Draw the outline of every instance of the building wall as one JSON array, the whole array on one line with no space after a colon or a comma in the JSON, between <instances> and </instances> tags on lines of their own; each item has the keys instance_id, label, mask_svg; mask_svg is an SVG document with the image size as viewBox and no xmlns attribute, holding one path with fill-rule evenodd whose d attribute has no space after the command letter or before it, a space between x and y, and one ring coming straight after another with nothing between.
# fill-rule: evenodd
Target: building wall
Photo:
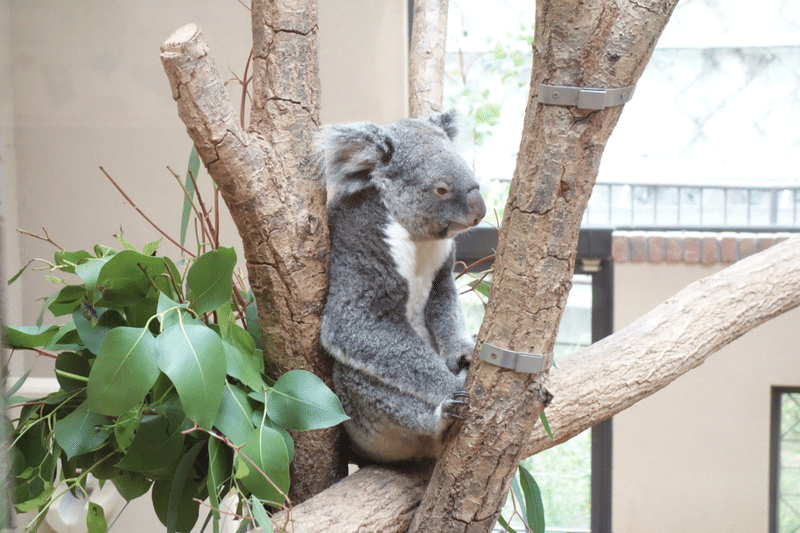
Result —
<instances>
[{"instance_id":1,"label":"building wall","mask_svg":"<svg viewBox=\"0 0 800 533\"><path fill-rule=\"evenodd\" d=\"M680 531L685 533L767 531L769 460L770 389L774 385L800 385L800 349L797 344L797 333L800 329L800 310L795 309L754 329L711 356L703 365L689 372L652 396L641 401L613 418L613 531L654 533ZM725 265L678 262L640 262L615 263L615 329L622 328L692 282L721 270Z\"/></svg>"}]
</instances>

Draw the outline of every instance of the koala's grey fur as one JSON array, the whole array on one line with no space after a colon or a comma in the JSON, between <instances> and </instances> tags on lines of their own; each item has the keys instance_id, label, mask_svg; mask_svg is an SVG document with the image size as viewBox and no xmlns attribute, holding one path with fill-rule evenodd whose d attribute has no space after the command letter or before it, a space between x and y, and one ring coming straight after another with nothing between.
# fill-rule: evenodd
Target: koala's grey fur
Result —
<instances>
[{"instance_id":1,"label":"koala's grey fur","mask_svg":"<svg viewBox=\"0 0 800 533\"><path fill-rule=\"evenodd\" d=\"M442 439L467 394L462 391L468 362L475 344L467 333L452 272L455 257L453 236L479 223L486 211L474 173L456 152L452 141L457 132L455 113L441 113L421 119L400 120L383 127L368 122L325 127L320 135L318 156L328 195L327 206L331 246L328 295L322 318L321 343L334 359L334 389L350 419L344 424L356 452L375 461L396 461L436 456L440 452Z\"/></svg>"}]
</instances>

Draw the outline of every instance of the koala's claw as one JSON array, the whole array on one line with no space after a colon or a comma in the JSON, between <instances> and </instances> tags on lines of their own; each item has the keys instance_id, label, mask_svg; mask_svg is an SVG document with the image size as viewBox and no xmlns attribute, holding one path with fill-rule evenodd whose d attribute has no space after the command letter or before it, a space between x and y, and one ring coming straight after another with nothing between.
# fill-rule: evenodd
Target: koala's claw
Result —
<instances>
[{"instance_id":1,"label":"koala's claw","mask_svg":"<svg viewBox=\"0 0 800 533\"><path fill-rule=\"evenodd\" d=\"M462 391L457 391L451 395L450 399L446 400L443 405L442 416L453 418L460 420L464 418L459 414L464 407L468 405L467 401L462 400L462 398L469 398L469 393Z\"/></svg>"}]
</instances>

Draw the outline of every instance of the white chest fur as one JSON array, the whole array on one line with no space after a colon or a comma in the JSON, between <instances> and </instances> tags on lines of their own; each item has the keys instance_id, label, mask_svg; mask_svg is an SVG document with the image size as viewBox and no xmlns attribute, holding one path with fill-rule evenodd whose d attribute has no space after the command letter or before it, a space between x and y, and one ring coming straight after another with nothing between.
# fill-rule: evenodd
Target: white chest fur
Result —
<instances>
[{"instance_id":1,"label":"white chest fur","mask_svg":"<svg viewBox=\"0 0 800 533\"><path fill-rule=\"evenodd\" d=\"M454 243L452 239L435 240L415 242L411 240L408 232L399 223L392 219L386 229L386 241L389 246L392 257L401 275L408 281L409 289L409 296L406 308L406 316L415 331L432 346L436 346L425 324L424 312L434 277L450 254Z\"/></svg>"}]
</instances>

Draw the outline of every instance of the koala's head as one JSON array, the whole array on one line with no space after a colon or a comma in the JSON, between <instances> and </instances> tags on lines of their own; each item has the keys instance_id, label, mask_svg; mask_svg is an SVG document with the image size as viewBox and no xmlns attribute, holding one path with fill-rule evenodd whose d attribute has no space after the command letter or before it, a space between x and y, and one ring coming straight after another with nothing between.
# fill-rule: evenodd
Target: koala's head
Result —
<instances>
[{"instance_id":1,"label":"koala's head","mask_svg":"<svg viewBox=\"0 0 800 533\"><path fill-rule=\"evenodd\" d=\"M430 115L424 118L399 120L384 127L365 122L325 127L320 134L319 149L321 174L326 183L329 205L344 197L369 187L375 187L389 212L409 233L414 240L450 238L461 232L478 224L485 214L486 208L473 173L465 161L456 152L453 141L457 133L456 114L451 112Z\"/></svg>"}]
</instances>

